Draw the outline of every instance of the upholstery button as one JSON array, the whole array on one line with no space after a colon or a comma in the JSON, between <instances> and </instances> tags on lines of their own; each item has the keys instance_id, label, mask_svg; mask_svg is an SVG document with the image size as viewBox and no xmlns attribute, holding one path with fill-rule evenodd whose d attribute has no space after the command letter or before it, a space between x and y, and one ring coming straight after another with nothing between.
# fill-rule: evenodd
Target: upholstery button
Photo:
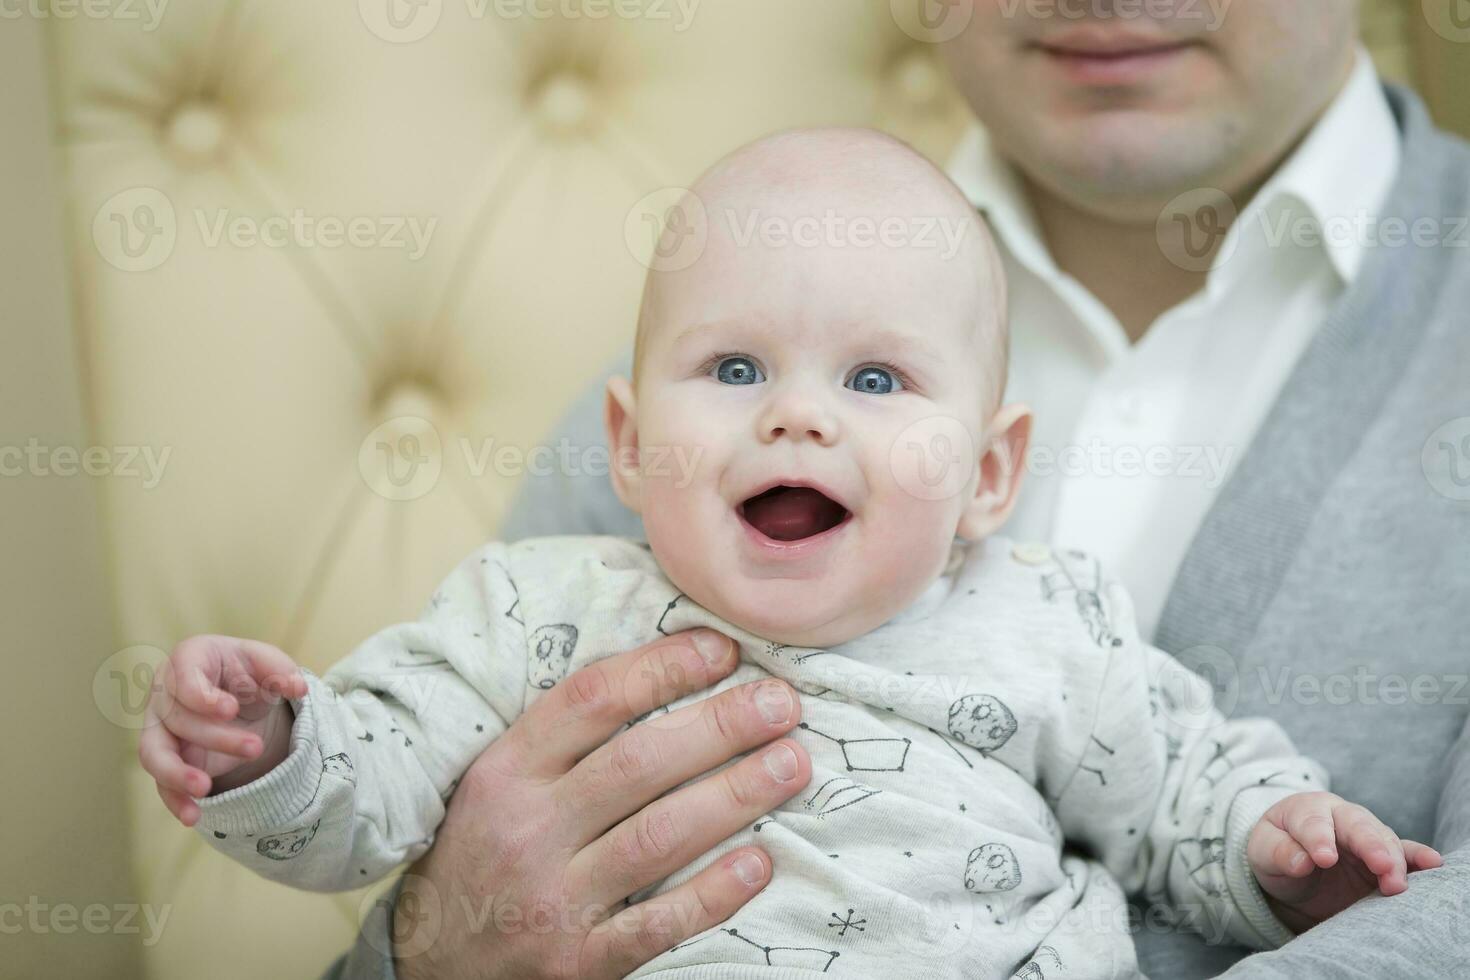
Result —
<instances>
[{"instance_id":1,"label":"upholstery button","mask_svg":"<svg viewBox=\"0 0 1470 980\"><path fill-rule=\"evenodd\" d=\"M1012 552L1014 558L1021 563L1029 565L1043 565L1051 560L1051 550L1047 545L1039 543L1021 543L1014 546Z\"/></svg>"},{"instance_id":2,"label":"upholstery button","mask_svg":"<svg viewBox=\"0 0 1470 980\"><path fill-rule=\"evenodd\" d=\"M198 100L185 103L176 110L167 125L166 142L175 155L185 162L197 165L207 162L215 156L224 140L225 124L222 113L213 105Z\"/></svg>"},{"instance_id":3,"label":"upholstery button","mask_svg":"<svg viewBox=\"0 0 1470 980\"><path fill-rule=\"evenodd\" d=\"M894 83L904 99L914 106L925 106L934 102L942 91L943 85L939 70L931 57L918 51L904 57L898 64L893 74Z\"/></svg>"},{"instance_id":4,"label":"upholstery button","mask_svg":"<svg viewBox=\"0 0 1470 980\"><path fill-rule=\"evenodd\" d=\"M589 117L591 105L586 81L570 72L563 72L548 79L541 87L537 102L537 111L542 121L548 128L561 133L571 133L583 127Z\"/></svg>"},{"instance_id":5,"label":"upholstery button","mask_svg":"<svg viewBox=\"0 0 1470 980\"><path fill-rule=\"evenodd\" d=\"M429 390L414 382L406 382L394 387L374 404L374 414L382 421L363 438L358 451L358 468L368 488L385 499L400 502L415 500L430 492L436 485L442 472L444 455L441 435L433 420L439 402Z\"/></svg>"},{"instance_id":6,"label":"upholstery button","mask_svg":"<svg viewBox=\"0 0 1470 980\"><path fill-rule=\"evenodd\" d=\"M421 420L430 422L439 412L438 400L434 393L418 382L406 381L393 386L378 402L375 413L380 421L389 426L398 424L400 420ZM409 422L404 428L415 431L418 427L415 422Z\"/></svg>"}]
</instances>

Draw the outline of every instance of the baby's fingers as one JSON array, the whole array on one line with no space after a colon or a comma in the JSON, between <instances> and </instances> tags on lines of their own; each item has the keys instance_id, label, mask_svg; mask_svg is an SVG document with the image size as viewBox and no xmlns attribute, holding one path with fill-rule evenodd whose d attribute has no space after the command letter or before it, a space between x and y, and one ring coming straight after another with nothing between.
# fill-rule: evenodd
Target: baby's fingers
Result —
<instances>
[{"instance_id":1,"label":"baby's fingers","mask_svg":"<svg viewBox=\"0 0 1470 980\"><path fill-rule=\"evenodd\" d=\"M157 792L168 810L186 827L192 827L198 821L200 814L199 806L187 795L160 785L156 785Z\"/></svg>"},{"instance_id":2,"label":"baby's fingers","mask_svg":"<svg viewBox=\"0 0 1470 980\"><path fill-rule=\"evenodd\" d=\"M191 637L177 644L163 668L163 688L161 695L171 698L175 704L159 705L158 714L166 718L178 706L202 714L227 720L236 716L239 706L237 699L221 687L219 681L224 672L225 656L219 644L230 642L229 638L206 635Z\"/></svg>"},{"instance_id":3,"label":"baby's fingers","mask_svg":"<svg viewBox=\"0 0 1470 980\"><path fill-rule=\"evenodd\" d=\"M242 763L258 756L263 749L263 742L258 734L230 723L223 722L187 710L175 710L165 723L168 730L177 738L213 752L222 753L239 758Z\"/></svg>"},{"instance_id":4,"label":"baby's fingers","mask_svg":"<svg viewBox=\"0 0 1470 980\"><path fill-rule=\"evenodd\" d=\"M1443 856L1436 850L1424 844L1404 838L1401 842L1408 868L1411 873L1417 871L1431 870L1443 866Z\"/></svg>"},{"instance_id":5,"label":"baby's fingers","mask_svg":"<svg viewBox=\"0 0 1470 980\"><path fill-rule=\"evenodd\" d=\"M1271 822L1263 819L1255 826L1247 844L1247 856L1250 866L1258 876L1279 876L1300 877L1311 873L1316 868L1307 853L1293 837Z\"/></svg>"},{"instance_id":6,"label":"baby's fingers","mask_svg":"<svg viewBox=\"0 0 1470 980\"><path fill-rule=\"evenodd\" d=\"M1297 841L1316 866L1324 868L1332 867L1338 860L1337 837L1333 814L1333 804L1342 802L1339 798L1327 793L1305 793L1289 797L1278 805L1280 812L1278 820L1273 821ZM1271 817L1271 810L1266 817Z\"/></svg>"},{"instance_id":7,"label":"baby's fingers","mask_svg":"<svg viewBox=\"0 0 1470 980\"><path fill-rule=\"evenodd\" d=\"M1407 871L1404 852L1400 839L1366 808L1355 804L1342 804L1336 808L1335 813L1339 842L1378 878L1380 889L1387 896L1404 890Z\"/></svg>"},{"instance_id":8,"label":"baby's fingers","mask_svg":"<svg viewBox=\"0 0 1470 980\"><path fill-rule=\"evenodd\" d=\"M167 789L201 798L209 792L210 779L203 771L188 764L181 758L178 739L161 724L154 723L144 729L139 744L139 758L143 768L155 779L161 789Z\"/></svg>"},{"instance_id":9,"label":"baby's fingers","mask_svg":"<svg viewBox=\"0 0 1470 980\"><path fill-rule=\"evenodd\" d=\"M302 698L307 692L306 681L299 668L290 656L275 646L256 640L242 639L238 641L239 652L248 664L252 678L262 689L271 694L291 698Z\"/></svg>"}]
</instances>

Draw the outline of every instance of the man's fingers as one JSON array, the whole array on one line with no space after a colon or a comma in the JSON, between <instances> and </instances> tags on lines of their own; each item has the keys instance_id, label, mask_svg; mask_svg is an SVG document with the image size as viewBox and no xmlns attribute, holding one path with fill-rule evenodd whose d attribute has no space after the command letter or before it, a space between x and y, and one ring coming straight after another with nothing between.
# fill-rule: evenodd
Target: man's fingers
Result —
<instances>
[{"instance_id":1,"label":"man's fingers","mask_svg":"<svg viewBox=\"0 0 1470 980\"><path fill-rule=\"evenodd\" d=\"M580 835L575 844L586 844L672 787L728 762L734 757L791 730L800 719L800 704L793 689L779 680L771 679L745 684L664 715L652 717L607 742L578 763L556 786L555 792L568 814L575 814Z\"/></svg>"},{"instance_id":2,"label":"man's fingers","mask_svg":"<svg viewBox=\"0 0 1470 980\"><path fill-rule=\"evenodd\" d=\"M737 662L735 643L714 631L703 629L675 635L629 652L595 662L571 674L528 708L502 737L529 775L553 778L569 771L579 760L603 744L621 726L659 706L706 687L731 673Z\"/></svg>"},{"instance_id":3,"label":"man's fingers","mask_svg":"<svg viewBox=\"0 0 1470 980\"><path fill-rule=\"evenodd\" d=\"M1262 820L1253 830L1247 844L1247 857L1252 868L1258 875L1301 877L1309 874L1315 870L1315 865L1306 852L1292 836L1271 822Z\"/></svg>"},{"instance_id":4,"label":"man's fingers","mask_svg":"<svg viewBox=\"0 0 1470 980\"><path fill-rule=\"evenodd\" d=\"M579 852L566 867L572 893L608 906L681 868L713 846L791 797L810 779L810 760L803 749L790 739L781 739L713 775L661 798L625 820Z\"/></svg>"},{"instance_id":5,"label":"man's fingers","mask_svg":"<svg viewBox=\"0 0 1470 980\"><path fill-rule=\"evenodd\" d=\"M758 849L743 848L726 855L688 881L661 895L622 911L593 929L583 947L579 975L591 977L622 977L673 946L727 919L765 886L771 875L770 858Z\"/></svg>"}]
</instances>

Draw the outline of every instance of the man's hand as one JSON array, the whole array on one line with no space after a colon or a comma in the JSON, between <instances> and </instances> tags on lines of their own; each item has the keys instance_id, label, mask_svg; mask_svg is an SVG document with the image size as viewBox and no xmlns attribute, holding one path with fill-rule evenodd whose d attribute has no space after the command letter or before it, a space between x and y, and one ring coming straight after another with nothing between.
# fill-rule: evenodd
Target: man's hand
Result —
<instances>
[{"instance_id":1,"label":"man's hand","mask_svg":"<svg viewBox=\"0 0 1470 980\"><path fill-rule=\"evenodd\" d=\"M772 873L770 857L757 848L742 848L724 855L688 881L659 896L625 908L628 895L672 873L798 792L812 775L805 751L787 738L765 745L800 721L799 700L785 683L772 679L753 682L618 731L650 710L725 678L737 665L735 645L720 634L698 629L591 665L568 677L527 710L467 771L452 799L435 844L406 876L393 917L392 939L400 978L620 978L679 942L724 920L763 888ZM674 793L669 790L749 750L751 755Z\"/></svg>"},{"instance_id":2,"label":"man's hand","mask_svg":"<svg viewBox=\"0 0 1470 980\"><path fill-rule=\"evenodd\" d=\"M166 807L187 827L197 822L200 810L194 799L243 785L272 770L288 755L293 714L284 697L304 697L307 683L293 660L278 648L259 641L204 634L180 641L162 667L147 708L148 725L140 738L139 757L144 769L155 778L158 792Z\"/></svg>"},{"instance_id":3,"label":"man's hand","mask_svg":"<svg viewBox=\"0 0 1470 980\"><path fill-rule=\"evenodd\" d=\"M1303 932L1377 890L1389 896L1406 890L1406 873L1440 867L1442 859L1438 852L1424 844L1401 839L1365 808L1327 792L1299 793L1283 799L1266 812L1253 830L1247 846L1247 859L1277 917L1296 933Z\"/></svg>"}]
</instances>

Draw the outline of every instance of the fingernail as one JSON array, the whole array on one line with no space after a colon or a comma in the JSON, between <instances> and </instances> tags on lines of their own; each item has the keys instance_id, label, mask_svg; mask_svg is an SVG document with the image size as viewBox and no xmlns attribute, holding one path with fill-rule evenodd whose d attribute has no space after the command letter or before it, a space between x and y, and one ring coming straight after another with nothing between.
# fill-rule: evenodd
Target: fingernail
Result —
<instances>
[{"instance_id":1,"label":"fingernail","mask_svg":"<svg viewBox=\"0 0 1470 980\"><path fill-rule=\"evenodd\" d=\"M796 775L798 767L798 761L793 750L788 745L778 744L765 753L763 760L764 766L773 778L779 782L785 782L793 779Z\"/></svg>"},{"instance_id":2,"label":"fingernail","mask_svg":"<svg viewBox=\"0 0 1470 980\"><path fill-rule=\"evenodd\" d=\"M1295 871L1299 869L1307 859L1307 855L1303 852L1298 852L1289 860L1289 870Z\"/></svg>"},{"instance_id":3,"label":"fingernail","mask_svg":"<svg viewBox=\"0 0 1470 980\"><path fill-rule=\"evenodd\" d=\"M733 872L746 886L754 886L764 877L764 866L762 861L754 854L747 852L737 857L731 866Z\"/></svg>"},{"instance_id":4,"label":"fingernail","mask_svg":"<svg viewBox=\"0 0 1470 980\"><path fill-rule=\"evenodd\" d=\"M695 632L693 636L693 642L698 652L707 664L714 665L722 662L729 652L731 641L726 637L712 630L702 629Z\"/></svg>"},{"instance_id":5,"label":"fingernail","mask_svg":"<svg viewBox=\"0 0 1470 980\"><path fill-rule=\"evenodd\" d=\"M767 683L761 685L756 692L755 701L758 711L766 722L770 724L786 723L791 718L792 700L785 685L778 683Z\"/></svg>"}]
</instances>

